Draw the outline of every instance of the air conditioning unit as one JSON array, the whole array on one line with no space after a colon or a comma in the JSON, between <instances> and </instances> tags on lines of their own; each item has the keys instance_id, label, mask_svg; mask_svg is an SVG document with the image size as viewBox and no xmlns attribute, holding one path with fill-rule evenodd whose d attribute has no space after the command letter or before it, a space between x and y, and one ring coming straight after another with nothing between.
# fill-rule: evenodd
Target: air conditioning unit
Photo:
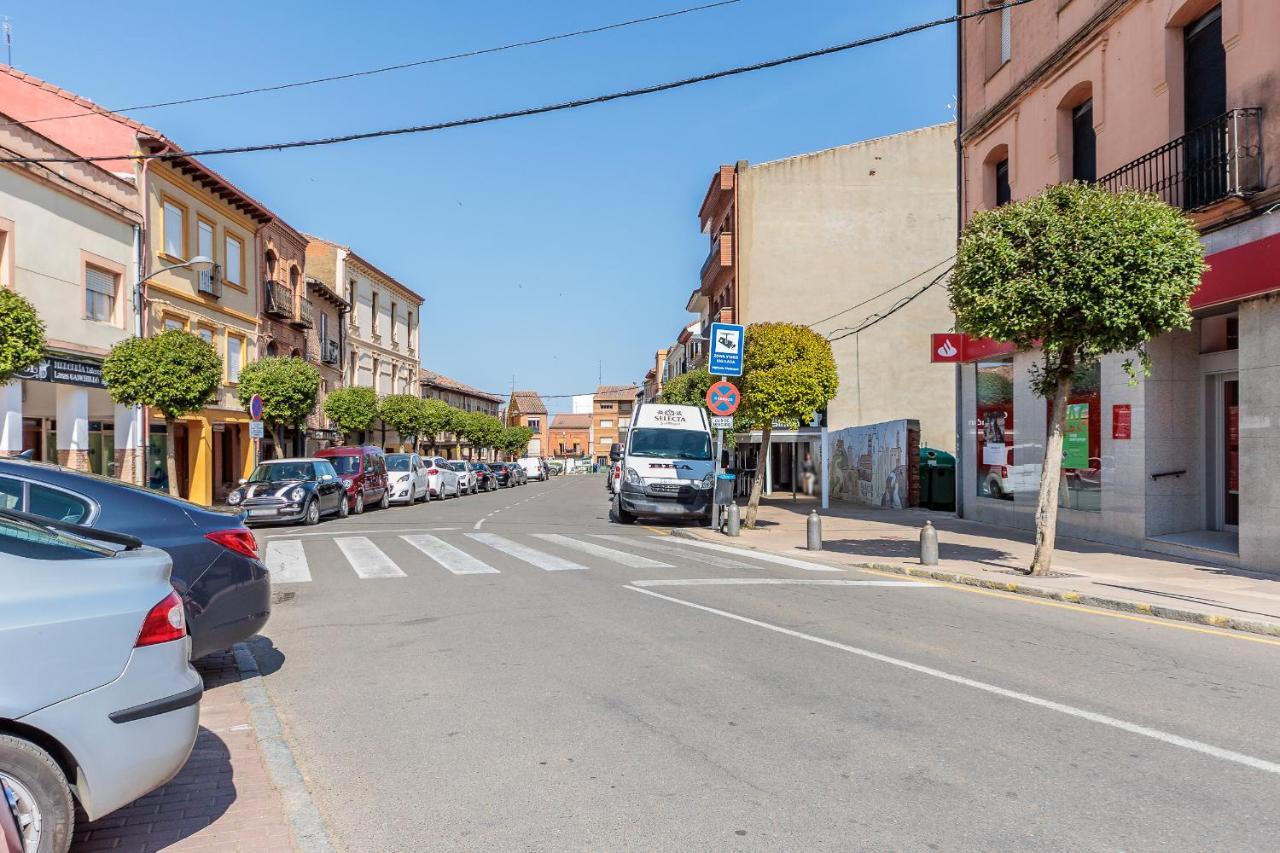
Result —
<instances>
[{"instance_id":1,"label":"air conditioning unit","mask_svg":"<svg viewBox=\"0 0 1280 853\"><path fill-rule=\"evenodd\" d=\"M210 270L198 272L198 292L218 299L222 294L222 285L223 281L221 265L215 263Z\"/></svg>"},{"instance_id":2,"label":"air conditioning unit","mask_svg":"<svg viewBox=\"0 0 1280 853\"><path fill-rule=\"evenodd\" d=\"M340 359L340 355L338 341L334 340L329 340L325 342L322 352L322 362L329 364L337 364Z\"/></svg>"}]
</instances>

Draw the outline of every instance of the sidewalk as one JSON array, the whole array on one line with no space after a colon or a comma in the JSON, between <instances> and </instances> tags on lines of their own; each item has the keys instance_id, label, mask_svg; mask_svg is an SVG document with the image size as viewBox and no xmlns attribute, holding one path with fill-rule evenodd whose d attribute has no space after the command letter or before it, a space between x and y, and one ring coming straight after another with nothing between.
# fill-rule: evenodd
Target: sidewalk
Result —
<instances>
[{"instance_id":1,"label":"sidewalk","mask_svg":"<svg viewBox=\"0 0 1280 853\"><path fill-rule=\"evenodd\" d=\"M1029 565L1033 550L1033 533L958 519L948 514L917 510L879 510L836 502L822 515L823 552L805 551L807 516L819 503L803 496L794 502L789 495L761 501L757 530L744 530L737 541L709 529L681 528L676 535L689 535L849 565L882 570L1269 635L1280 636L1280 577L1138 551L1130 551L1079 539L1058 538L1052 577L1028 577L1018 571ZM919 532L927 518L938 530L940 561L937 567L922 567L919 561Z\"/></svg>"},{"instance_id":2,"label":"sidewalk","mask_svg":"<svg viewBox=\"0 0 1280 853\"><path fill-rule=\"evenodd\" d=\"M281 796L265 766L243 691L234 653L227 652L208 656L195 664L205 681L205 691L200 708L200 728L193 751L182 771L166 786L91 824L81 812L70 853L168 851L234 851L238 853L254 853L296 850Z\"/></svg>"}]
</instances>

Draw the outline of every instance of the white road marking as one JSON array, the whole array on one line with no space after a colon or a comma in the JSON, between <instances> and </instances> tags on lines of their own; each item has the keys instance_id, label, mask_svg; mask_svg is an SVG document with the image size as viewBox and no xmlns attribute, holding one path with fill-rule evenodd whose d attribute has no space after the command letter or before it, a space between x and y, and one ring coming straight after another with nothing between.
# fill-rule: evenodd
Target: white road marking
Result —
<instances>
[{"instance_id":1,"label":"white road marking","mask_svg":"<svg viewBox=\"0 0 1280 853\"><path fill-rule=\"evenodd\" d=\"M334 538L335 545L340 549L351 565L356 574L362 579L405 577L405 573L383 552L365 537Z\"/></svg>"},{"instance_id":2,"label":"white road marking","mask_svg":"<svg viewBox=\"0 0 1280 853\"><path fill-rule=\"evenodd\" d=\"M841 572L845 569L820 564L762 551L739 548L704 541L681 538L680 543L685 545L732 554L742 557L802 569L807 571L830 572Z\"/></svg>"},{"instance_id":3,"label":"white road marking","mask_svg":"<svg viewBox=\"0 0 1280 853\"><path fill-rule=\"evenodd\" d=\"M1280 775L1280 764L1139 724L991 684L861 648L807 634L791 629L633 586L624 588L663 600L869 659L999 696L1082 719L1273 774Z\"/></svg>"},{"instance_id":4,"label":"white road marking","mask_svg":"<svg viewBox=\"0 0 1280 853\"><path fill-rule=\"evenodd\" d=\"M387 528L379 529L353 529L339 528L312 532L284 532L273 534L254 534L259 539L297 539L305 537L329 537L341 535L374 534L384 534L389 532ZM456 527L435 527L401 528L394 529L400 532L430 532L451 531L461 529Z\"/></svg>"},{"instance_id":5,"label":"white road marking","mask_svg":"<svg viewBox=\"0 0 1280 853\"><path fill-rule=\"evenodd\" d=\"M831 586L890 587L942 588L938 585L911 581L883 581L836 579L797 579L775 578L691 578L689 579L645 580L632 581L633 585L639 587L687 586L746 585L808 585Z\"/></svg>"},{"instance_id":6,"label":"white road marking","mask_svg":"<svg viewBox=\"0 0 1280 853\"><path fill-rule=\"evenodd\" d=\"M604 547L595 543L569 537L563 534L534 534L535 537L566 547L604 558L621 565L637 568L673 568L668 564L639 555Z\"/></svg>"},{"instance_id":7,"label":"white road marking","mask_svg":"<svg viewBox=\"0 0 1280 853\"><path fill-rule=\"evenodd\" d=\"M544 570L550 571L588 570L587 567L491 533L480 532L464 534L472 539Z\"/></svg>"},{"instance_id":8,"label":"white road marking","mask_svg":"<svg viewBox=\"0 0 1280 853\"><path fill-rule=\"evenodd\" d=\"M308 582L312 580L302 542L298 540L270 542L267 545L265 562L270 574L272 584Z\"/></svg>"},{"instance_id":9,"label":"white road marking","mask_svg":"<svg viewBox=\"0 0 1280 853\"><path fill-rule=\"evenodd\" d=\"M760 569L761 567L748 565L739 561L693 552L677 547L658 537L643 537L614 534L591 534L595 537L618 543L625 543L633 547L638 547L672 555L686 561L695 561L701 564L736 570L747 570Z\"/></svg>"},{"instance_id":10,"label":"white road marking","mask_svg":"<svg viewBox=\"0 0 1280 853\"><path fill-rule=\"evenodd\" d=\"M399 537L431 558L454 575L498 573L498 570L435 536L423 534L424 535L404 535Z\"/></svg>"}]
</instances>

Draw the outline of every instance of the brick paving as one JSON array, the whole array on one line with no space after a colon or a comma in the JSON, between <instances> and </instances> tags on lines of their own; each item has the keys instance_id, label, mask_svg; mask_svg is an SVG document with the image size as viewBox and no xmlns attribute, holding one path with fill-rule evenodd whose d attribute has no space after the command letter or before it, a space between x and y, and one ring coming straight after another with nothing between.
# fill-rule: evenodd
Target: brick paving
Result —
<instances>
[{"instance_id":1,"label":"brick paving","mask_svg":"<svg viewBox=\"0 0 1280 853\"><path fill-rule=\"evenodd\" d=\"M121 853L149 853L155 851L258 853L295 850L282 800L263 762L243 694L234 656L228 652L208 656L195 664L204 679L205 693L201 702L199 735L186 766L168 785L91 824L80 813L71 853L114 851Z\"/></svg>"}]
</instances>

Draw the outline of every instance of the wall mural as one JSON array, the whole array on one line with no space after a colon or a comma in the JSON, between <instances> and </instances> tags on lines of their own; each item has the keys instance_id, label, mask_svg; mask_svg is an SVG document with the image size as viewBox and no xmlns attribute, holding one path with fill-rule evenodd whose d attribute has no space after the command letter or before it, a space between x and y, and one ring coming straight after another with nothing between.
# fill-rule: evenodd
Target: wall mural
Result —
<instances>
[{"instance_id":1,"label":"wall mural","mask_svg":"<svg viewBox=\"0 0 1280 853\"><path fill-rule=\"evenodd\" d=\"M903 508L915 505L918 501L913 474L917 467L919 426L916 420L899 420L832 431L829 437L831 456L829 463L830 498L885 508Z\"/></svg>"}]
</instances>

